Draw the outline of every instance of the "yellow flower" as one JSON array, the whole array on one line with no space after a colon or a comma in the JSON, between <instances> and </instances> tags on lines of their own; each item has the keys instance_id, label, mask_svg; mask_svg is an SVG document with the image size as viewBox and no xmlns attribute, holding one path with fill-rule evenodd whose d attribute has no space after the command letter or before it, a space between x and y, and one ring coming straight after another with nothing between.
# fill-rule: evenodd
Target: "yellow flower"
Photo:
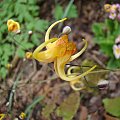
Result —
<instances>
[{"instance_id":1,"label":"yellow flower","mask_svg":"<svg viewBox=\"0 0 120 120\"><path fill-rule=\"evenodd\" d=\"M111 5L109 4L105 4L104 7L105 12L110 12L111 10Z\"/></svg>"},{"instance_id":2,"label":"yellow flower","mask_svg":"<svg viewBox=\"0 0 120 120\"><path fill-rule=\"evenodd\" d=\"M75 90L79 90L83 89L83 86L79 88L75 86L77 83L82 84L82 81L81 83L80 78L86 75L96 67L97 66L93 66L92 68L80 75L76 75L69 71L71 70L69 69L67 74L66 74L64 69L66 64L72 61L78 57L86 50L87 46L87 41L85 40L82 41L86 44L85 45L82 49L82 50L75 54L73 53L75 53L77 49L75 43L73 42L68 41L68 35L63 35L59 38L54 38L50 39L49 36L50 32L53 27L59 23L67 19L65 18L63 19L58 21L52 24L48 29L45 36L45 42L38 46L33 53L32 57L40 62L44 62L49 63L54 62L54 67L57 74L60 78L66 81L70 82L71 87ZM46 48L46 50L42 51L42 50L45 46Z\"/></svg>"},{"instance_id":3,"label":"yellow flower","mask_svg":"<svg viewBox=\"0 0 120 120\"><path fill-rule=\"evenodd\" d=\"M4 120L3 119L5 116L5 114L0 114L0 120Z\"/></svg>"},{"instance_id":4,"label":"yellow flower","mask_svg":"<svg viewBox=\"0 0 120 120\"><path fill-rule=\"evenodd\" d=\"M27 59L31 59L32 57L32 52L26 52L25 56L26 58Z\"/></svg>"},{"instance_id":5,"label":"yellow flower","mask_svg":"<svg viewBox=\"0 0 120 120\"><path fill-rule=\"evenodd\" d=\"M106 12L110 13L109 12L115 13L117 9L117 6L113 4L114 5L106 4L104 6L105 13Z\"/></svg>"},{"instance_id":6,"label":"yellow flower","mask_svg":"<svg viewBox=\"0 0 120 120\"><path fill-rule=\"evenodd\" d=\"M8 63L6 66L7 69L11 69L12 68L12 64Z\"/></svg>"},{"instance_id":7,"label":"yellow flower","mask_svg":"<svg viewBox=\"0 0 120 120\"><path fill-rule=\"evenodd\" d=\"M25 119L26 115L23 111L19 116L20 119L23 120Z\"/></svg>"},{"instance_id":8,"label":"yellow flower","mask_svg":"<svg viewBox=\"0 0 120 120\"><path fill-rule=\"evenodd\" d=\"M14 21L14 20L11 19L7 21L8 31L11 32L18 32L16 31L20 30L20 26L19 23Z\"/></svg>"}]
</instances>

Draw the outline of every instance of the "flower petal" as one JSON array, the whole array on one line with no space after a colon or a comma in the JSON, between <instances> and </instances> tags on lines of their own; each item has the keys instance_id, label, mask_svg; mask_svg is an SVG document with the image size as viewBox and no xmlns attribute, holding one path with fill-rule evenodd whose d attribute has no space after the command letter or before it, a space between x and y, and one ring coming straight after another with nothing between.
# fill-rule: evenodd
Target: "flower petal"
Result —
<instances>
[{"instance_id":1,"label":"flower petal","mask_svg":"<svg viewBox=\"0 0 120 120\"><path fill-rule=\"evenodd\" d=\"M76 54L71 56L70 60L68 61L72 61L78 57L86 50L87 46L87 42L84 38L83 41L85 42L85 46L81 49L83 50L81 50Z\"/></svg>"},{"instance_id":2,"label":"flower petal","mask_svg":"<svg viewBox=\"0 0 120 120\"><path fill-rule=\"evenodd\" d=\"M48 62L46 63L53 61L54 55L55 54L51 54L55 51L46 50L41 52L41 51L45 46L46 48L46 45L52 42L54 42L59 38L54 38L50 39L50 40L43 43L34 50L33 54L33 58L41 62L41 61L44 62Z\"/></svg>"},{"instance_id":3,"label":"flower petal","mask_svg":"<svg viewBox=\"0 0 120 120\"><path fill-rule=\"evenodd\" d=\"M8 31L12 32L16 32L16 31L20 30L20 26L19 23L14 21L14 20L11 19L7 21Z\"/></svg>"},{"instance_id":4,"label":"flower petal","mask_svg":"<svg viewBox=\"0 0 120 120\"><path fill-rule=\"evenodd\" d=\"M83 90L85 88L82 81L78 80L72 80L74 81L70 81L70 85L72 89L76 91L81 90ZM77 87L77 85L78 83L79 87Z\"/></svg>"},{"instance_id":5,"label":"flower petal","mask_svg":"<svg viewBox=\"0 0 120 120\"><path fill-rule=\"evenodd\" d=\"M67 18L63 18L65 19L62 19L58 21L57 21L50 26L47 31L45 37L45 41L47 41L51 38L49 38L50 34L51 31L54 26L61 22L65 21ZM50 42L47 46L47 49L50 45Z\"/></svg>"},{"instance_id":6,"label":"flower petal","mask_svg":"<svg viewBox=\"0 0 120 120\"><path fill-rule=\"evenodd\" d=\"M94 69L95 69L96 65L91 68L85 72L79 75L73 75L69 76L65 74L65 72L64 68L66 63L69 62L70 56L72 54L69 54L71 53L67 54L64 56L60 58L55 59L57 60L56 63L57 63L56 68L57 66L57 71L59 75L60 78L66 81L70 81L74 80L79 79L82 77L86 76L88 74Z\"/></svg>"}]
</instances>

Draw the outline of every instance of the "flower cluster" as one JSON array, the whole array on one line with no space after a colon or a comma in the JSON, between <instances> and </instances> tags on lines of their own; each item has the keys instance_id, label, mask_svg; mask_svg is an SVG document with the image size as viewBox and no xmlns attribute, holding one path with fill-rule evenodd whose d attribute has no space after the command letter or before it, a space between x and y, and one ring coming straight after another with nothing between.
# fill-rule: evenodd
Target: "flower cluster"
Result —
<instances>
[{"instance_id":1,"label":"flower cluster","mask_svg":"<svg viewBox=\"0 0 120 120\"><path fill-rule=\"evenodd\" d=\"M115 41L115 44L113 46L113 52L116 59L120 59L120 36L118 36Z\"/></svg>"},{"instance_id":2,"label":"flower cluster","mask_svg":"<svg viewBox=\"0 0 120 120\"><path fill-rule=\"evenodd\" d=\"M84 88L83 85L82 81L80 79L86 75L96 67L97 66L93 66L92 68L85 72L81 74L71 72L77 67L73 67L73 66L68 69L67 74L65 72L65 68L66 64L72 61L78 57L86 50L87 46L87 42L88 41L84 40L83 41L85 44L83 48L79 52L75 54L76 50L77 50L76 46L74 42L68 40L68 34L71 30L70 31L69 27L64 27L68 29L64 29L63 32L60 38L49 38L50 34L51 31L53 27L59 23L67 19L65 18L63 19L58 21L52 24L48 29L45 36L45 42L43 43L35 49L33 53L29 52L26 53L26 58L31 58L35 59L40 62L42 62L49 63L54 62L54 67L55 71L57 74L61 79L69 82L71 87L75 90L80 90ZM76 84L79 84L80 87L76 87ZM46 50L42 50L45 46Z\"/></svg>"},{"instance_id":3,"label":"flower cluster","mask_svg":"<svg viewBox=\"0 0 120 120\"><path fill-rule=\"evenodd\" d=\"M104 8L107 13L109 13L109 18L113 20L116 19L120 21L120 4L115 4L109 5L111 4L106 4L105 3Z\"/></svg>"}]
</instances>

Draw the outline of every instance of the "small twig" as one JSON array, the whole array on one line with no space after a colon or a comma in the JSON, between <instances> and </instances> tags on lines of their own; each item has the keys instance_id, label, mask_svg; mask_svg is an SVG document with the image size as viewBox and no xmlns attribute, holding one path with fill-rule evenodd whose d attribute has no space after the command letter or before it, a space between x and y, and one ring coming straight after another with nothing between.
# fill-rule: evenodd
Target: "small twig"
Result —
<instances>
[{"instance_id":1,"label":"small twig","mask_svg":"<svg viewBox=\"0 0 120 120\"><path fill-rule=\"evenodd\" d=\"M90 56L101 66L104 68L106 68L106 66L94 55Z\"/></svg>"},{"instance_id":2,"label":"small twig","mask_svg":"<svg viewBox=\"0 0 120 120\"><path fill-rule=\"evenodd\" d=\"M48 79L40 81L39 79L39 81L35 80L33 80L35 81L30 84L34 84L33 83L39 84L37 83L41 84L50 82L58 78L57 74L56 76L55 74L54 76ZM25 83L21 83L18 87L24 87L26 84Z\"/></svg>"},{"instance_id":3,"label":"small twig","mask_svg":"<svg viewBox=\"0 0 120 120\"><path fill-rule=\"evenodd\" d=\"M13 82L15 80L18 73L21 67L22 63L22 61L20 61L16 69L13 77Z\"/></svg>"},{"instance_id":4,"label":"small twig","mask_svg":"<svg viewBox=\"0 0 120 120\"><path fill-rule=\"evenodd\" d=\"M8 103L8 108L7 112L10 113L11 113L13 102L14 95L16 88L18 84L18 82L21 76L22 72L22 70L18 75L14 83L11 91L10 94L8 102L9 104Z\"/></svg>"},{"instance_id":5,"label":"small twig","mask_svg":"<svg viewBox=\"0 0 120 120\"><path fill-rule=\"evenodd\" d=\"M25 113L27 116L26 120L29 120L31 116L31 114L33 110L33 109L40 101L44 99L44 96L41 96L39 97L34 100L33 101L30 105L26 108Z\"/></svg>"},{"instance_id":6,"label":"small twig","mask_svg":"<svg viewBox=\"0 0 120 120\"><path fill-rule=\"evenodd\" d=\"M35 60L31 61L33 62L33 72L31 73L30 74L26 80L25 81L26 84L29 80L33 79L32 78L35 74L37 70L36 65L36 61Z\"/></svg>"}]
</instances>

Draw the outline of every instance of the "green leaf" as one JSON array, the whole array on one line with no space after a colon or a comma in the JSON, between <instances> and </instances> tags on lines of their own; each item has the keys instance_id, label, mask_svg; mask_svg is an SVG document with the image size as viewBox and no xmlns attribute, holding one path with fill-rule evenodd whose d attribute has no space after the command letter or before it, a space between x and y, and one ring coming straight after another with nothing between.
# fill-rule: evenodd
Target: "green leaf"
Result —
<instances>
[{"instance_id":1,"label":"green leaf","mask_svg":"<svg viewBox=\"0 0 120 120\"><path fill-rule=\"evenodd\" d=\"M3 50L1 46L0 49L0 57L3 53Z\"/></svg>"},{"instance_id":2,"label":"green leaf","mask_svg":"<svg viewBox=\"0 0 120 120\"><path fill-rule=\"evenodd\" d=\"M8 64L9 56L8 55L4 53L2 57L0 58L2 58L1 63L2 65L6 66Z\"/></svg>"},{"instance_id":3,"label":"green leaf","mask_svg":"<svg viewBox=\"0 0 120 120\"><path fill-rule=\"evenodd\" d=\"M105 75L109 72L99 72L95 73L86 75L87 83L85 79L86 78L80 79L83 80L84 86L85 84L86 90L88 90L90 92L97 92L97 90L95 89L90 88L90 86L97 86L98 82L103 79L105 79ZM88 59L84 59L86 60L82 61L81 65L84 66L81 68L80 69L78 72L82 74L83 73L91 68L91 67L83 67L85 66L92 66L96 65L96 63L93 61ZM99 66L99 65L96 66L98 67L93 70L94 71L98 71L101 69L97 69Z\"/></svg>"},{"instance_id":4,"label":"green leaf","mask_svg":"<svg viewBox=\"0 0 120 120\"><path fill-rule=\"evenodd\" d=\"M20 44L22 44L21 48L23 45L25 50L35 47L34 46L34 44L29 42L24 41Z\"/></svg>"},{"instance_id":5,"label":"green leaf","mask_svg":"<svg viewBox=\"0 0 120 120\"><path fill-rule=\"evenodd\" d=\"M116 98L110 99L107 98L103 100L104 105L105 109L108 113L112 115L120 118L120 97Z\"/></svg>"},{"instance_id":6,"label":"green leaf","mask_svg":"<svg viewBox=\"0 0 120 120\"><path fill-rule=\"evenodd\" d=\"M58 4L57 4L54 10L54 16L56 20L58 20L62 18L63 16L63 12L64 14L63 10L62 6L61 6Z\"/></svg>"},{"instance_id":7,"label":"green leaf","mask_svg":"<svg viewBox=\"0 0 120 120\"><path fill-rule=\"evenodd\" d=\"M114 22L114 23L115 28L114 26L115 30L118 30L119 28L119 23L116 19Z\"/></svg>"},{"instance_id":8,"label":"green leaf","mask_svg":"<svg viewBox=\"0 0 120 120\"><path fill-rule=\"evenodd\" d=\"M56 113L58 116L63 117L63 120L71 120L74 116L78 109L80 102L80 97L78 92L73 92L75 93L71 93L68 97L68 98L65 99L58 108L57 107Z\"/></svg>"},{"instance_id":9,"label":"green leaf","mask_svg":"<svg viewBox=\"0 0 120 120\"><path fill-rule=\"evenodd\" d=\"M108 56L111 57L113 57L113 48L112 50L113 46L113 43L108 41L109 42L106 41L104 41L100 43L100 47L102 52Z\"/></svg>"},{"instance_id":10,"label":"green leaf","mask_svg":"<svg viewBox=\"0 0 120 120\"><path fill-rule=\"evenodd\" d=\"M44 99L44 96L40 96L36 98L35 98L31 104L25 109L25 114L27 115L26 120L29 120L33 110L36 105Z\"/></svg>"},{"instance_id":11,"label":"green leaf","mask_svg":"<svg viewBox=\"0 0 120 120\"><path fill-rule=\"evenodd\" d=\"M45 31L48 27L49 26L49 22L46 20L36 20L35 26L35 30L43 32L45 32Z\"/></svg>"},{"instance_id":12,"label":"green leaf","mask_svg":"<svg viewBox=\"0 0 120 120\"><path fill-rule=\"evenodd\" d=\"M45 106L45 108L43 108L42 113L43 117L44 117L48 120L50 120L50 115L54 110L56 106L55 102L52 101L51 103Z\"/></svg>"},{"instance_id":13,"label":"green leaf","mask_svg":"<svg viewBox=\"0 0 120 120\"><path fill-rule=\"evenodd\" d=\"M111 57L107 64L107 67L111 69L120 68L120 60L118 58L118 60L113 57L112 59Z\"/></svg>"},{"instance_id":14,"label":"green leaf","mask_svg":"<svg viewBox=\"0 0 120 120\"><path fill-rule=\"evenodd\" d=\"M0 70L0 77L5 78L7 74L7 71L5 67L2 67Z\"/></svg>"},{"instance_id":15,"label":"green leaf","mask_svg":"<svg viewBox=\"0 0 120 120\"><path fill-rule=\"evenodd\" d=\"M25 56L25 51L21 48L20 47L17 51L17 55L22 58Z\"/></svg>"},{"instance_id":16,"label":"green leaf","mask_svg":"<svg viewBox=\"0 0 120 120\"><path fill-rule=\"evenodd\" d=\"M69 11L68 12L67 17L70 18L74 18L78 17L78 13L77 8L74 4L72 4Z\"/></svg>"},{"instance_id":17,"label":"green leaf","mask_svg":"<svg viewBox=\"0 0 120 120\"><path fill-rule=\"evenodd\" d=\"M96 37L97 36L104 36L103 28L104 24L102 23L94 23L92 26L92 30Z\"/></svg>"},{"instance_id":18,"label":"green leaf","mask_svg":"<svg viewBox=\"0 0 120 120\"><path fill-rule=\"evenodd\" d=\"M106 19L105 22L105 24L110 32L111 34L114 30L115 26L114 25L114 21L110 19Z\"/></svg>"},{"instance_id":19,"label":"green leaf","mask_svg":"<svg viewBox=\"0 0 120 120\"><path fill-rule=\"evenodd\" d=\"M37 47L40 43L40 38L38 37L43 37L39 34L40 35L35 34L34 33L31 37L33 44L37 45Z\"/></svg>"}]
</instances>

